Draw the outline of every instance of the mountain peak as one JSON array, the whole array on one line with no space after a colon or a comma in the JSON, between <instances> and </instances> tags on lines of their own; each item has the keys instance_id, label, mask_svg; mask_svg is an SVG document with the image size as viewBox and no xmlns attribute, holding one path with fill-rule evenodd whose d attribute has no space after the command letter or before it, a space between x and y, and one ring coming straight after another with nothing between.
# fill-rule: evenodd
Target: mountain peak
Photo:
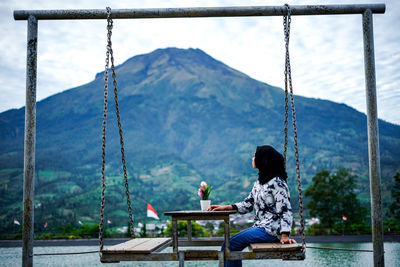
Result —
<instances>
[{"instance_id":1,"label":"mountain peak","mask_svg":"<svg viewBox=\"0 0 400 267\"><path fill-rule=\"evenodd\" d=\"M116 66L116 69L122 68L126 66L131 66L136 63L140 62L143 63L147 63L146 65L159 61L163 59L167 59L170 61L181 61L187 59L189 59L198 63L209 64L215 65L216 64L221 64L225 66L222 62L217 61L202 50L197 48L196 49L192 48L184 49L173 47L168 47L166 48L160 48L153 51L149 53L137 55L132 57L128 59L120 65ZM95 79L97 79L104 76L104 71L103 71L96 74Z\"/></svg>"},{"instance_id":2,"label":"mountain peak","mask_svg":"<svg viewBox=\"0 0 400 267\"><path fill-rule=\"evenodd\" d=\"M246 75L234 69L215 59L200 49L183 49L171 47L169 48L157 49L150 53L135 56L129 59L122 64L116 67L117 76L121 97L136 95L151 95L156 99L169 99L183 96L187 97L212 98L216 99L218 102L228 106L246 110L248 108L240 104L247 103L253 103L265 106L271 106L272 95L276 96L282 94L282 90L258 82L250 78ZM104 72L97 75L96 80L104 75Z\"/></svg>"},{"instance_id":3,"label":"mountain peak","mask_svg":"<svg viewBox=\"0 0 400 267\"><path fill-rule=\"evenodd\" d=\"M186 58L200 58L203 60L207 59L216 62L223 64L210 56L202 50L197 48L191 48L185 49L174 47L168 47L166 48L160 48L148 53L135 56L127 60L124 64L136 59L136 58L145 57L150 59L154 59L160 57L166 56L166 55L173 59Z\"/></svg>"},{"instance_id":4,"label":"mountain peak","mask_svg":"<svg viewBox=\"0 0 400 267\"><path fill-rule=\"evenodd\" d=\"M191 48L185 49L174 47L168 47L166 48L160 48L153 51L145 55L151 56L153 55L157 56L158 55L162 55L166 54L173 57L188 56L199 55L206 56L211 58L210 56L200 49L198 48Z\"/></svg>"}]
</instances>

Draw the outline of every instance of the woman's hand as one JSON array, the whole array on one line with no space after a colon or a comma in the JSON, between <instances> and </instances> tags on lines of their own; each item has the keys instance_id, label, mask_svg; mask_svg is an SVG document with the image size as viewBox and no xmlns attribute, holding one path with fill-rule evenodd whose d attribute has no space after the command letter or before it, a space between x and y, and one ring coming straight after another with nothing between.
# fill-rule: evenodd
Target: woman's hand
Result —
<instances>
[{"instance_id":1,"label":"woman's hand","mask_svg":"<svg viewBox=\"0 0 400 267\"><path fill-rule=\"evenodd\" d=\"M206 210L209 211L217 211L232 210L232 206L230 205L223 206L219 205L212 205Z\"/></svg>"},{"instance_id":2,"label":"woman's hand","mask_svg":"<svg viewBox=\"0 0 400 267\"><path fill-rule=\"evenodd\" d=\"M281 237L280 243L283 244L296 244L297 242L293 239L289 239L288 235L286 234L282 234Z\"/></svg>"}]
</instances>

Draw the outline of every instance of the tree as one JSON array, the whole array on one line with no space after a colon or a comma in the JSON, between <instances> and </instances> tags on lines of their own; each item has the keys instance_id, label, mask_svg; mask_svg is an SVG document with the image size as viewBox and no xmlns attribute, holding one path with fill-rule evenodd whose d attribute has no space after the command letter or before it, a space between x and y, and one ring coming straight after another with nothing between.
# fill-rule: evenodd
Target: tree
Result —
<instances>
[{"instance_id":1,"label":"tree","mask_svg":"<svg viewBox=\"0 0 400 267\"><path fill-rule=\"evenodd\" d=\"M393 218L398 221L400 220L400 172L397 172L394 177L394 184L391 191L393 202L390 207L390 211L392 215Z\"/></svg>"},{"instance_id":2,"label":"tree","mask_svg":"<svg viewBox=\"0 0 400 267\"><path fill-rule=\"evenodd\" d=\"M211 222L207 222L205 226L205 229L211 234L215 233L214 232L214 226Z\"/></svg>"},{"instance_id":3,"label":"tree","mask_svg":"<svg viewBox=\"0 0 400 267\"><path fill-rule=\"evenodd\" d=\"M353 175L346 169L340 168L336 173L332 174L327 170L323 170L317 173L312 179L313 183L305 192L305 196L311 197L306 206L309 210L312 217L320 217L321 225L332 229L335 224L344 222L341 220L343 216L347 217L346 225L357 224L362 224L365 218L366 213L366 209L362 207L355 193L357 176Z\"/></svg>"},{"instance_id":4,"label":"tree","mask_svg":"<svg viewBox=\"0 0 400 267\"><path fill-rule=\"evenodd\" d=\"M202 237L211 236L211 234L203 227L197 223L195 222L191 222L192 236L195 237ZM187 221L178 221L177 226L177 231L178 237L182 237L187 236ZM170 223L165 231L167 236L171 236L172 234L172 223Z\"/></svg>"},{"instance_id":5,"label":"tree","mask_svg":"<svg viewBox=\"0 0 400 267\"><path fill-rule=\"evenodd\" d=\"M314 217L319 217L321 222L322 223L332 229L335 215L335 210L327 207L329 207L335 195L334 191L330 188L331 180L332 178L328 170L323 170L318 173L312 178L313 183L305 192L305 196L309 196L313 199L307 203L306 208L310 210L310 215Z\"/></svg>"},{"instance_id":6,"label":"tree","mask_svg":"<svg viewBox=\"0 0 400 267\"><path fill-rule=\"evenodd\" d=\"M144 223L143 227L142 227L139 235L143 238L148 237L148 235L146 229L146 223ZM130 224L128 224L128 229L129 237L132 235L129 233L131 233L130 228Z\"/></svg>"}]
</instances>

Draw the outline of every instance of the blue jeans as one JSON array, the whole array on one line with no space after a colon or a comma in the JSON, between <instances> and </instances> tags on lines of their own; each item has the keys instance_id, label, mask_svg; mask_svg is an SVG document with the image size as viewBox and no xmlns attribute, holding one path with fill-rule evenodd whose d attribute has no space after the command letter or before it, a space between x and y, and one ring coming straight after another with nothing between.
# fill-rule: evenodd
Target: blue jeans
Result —
<instances>
[{"instance_id":1,"label":"blue jeans","mask_svg":"<svg viewBox=\"0 0 400 267\"><path fill-rule=\"evenodd\" d=\"M245 248L252 243L272 243L279 242L278 238L267 233L265 229L260 227L251 227L235 235L230 238L230 251L241 251ZM224 261L224 267L242 267L242 260L236 260L234 261ZM224 251L225 249L225 243L223 243L221 250Z\"/></svg>"}]
</instances>

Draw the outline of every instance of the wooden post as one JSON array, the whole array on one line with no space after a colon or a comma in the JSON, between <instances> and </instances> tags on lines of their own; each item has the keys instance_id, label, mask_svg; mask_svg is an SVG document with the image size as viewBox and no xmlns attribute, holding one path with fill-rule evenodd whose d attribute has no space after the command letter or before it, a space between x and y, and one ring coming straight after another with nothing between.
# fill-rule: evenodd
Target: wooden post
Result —
<instances>
[{"instance_id":1,"label":"wooden post","mask_svg":"<svg viewBox=\"0 0 400 267\"><path fill-rule=\"evenodd\" d=\"M364 52L365 80L366 88L367 119L368 139L369 163L370 189L371 205L372 237L374 254L373 257L375 267L384 267L384 251L383 236L382 213L381 188L380 158L379 149L379 136L378 129L377 106L376 87L375 68L374 49L373 26L372 10L367 10L362 14L363 30Z\"/></svg>"},{"instance_id":2,"label":"wooden post","mask_svg":"<svg viewBox=\"0 0 400 267\"><path fill-rule=\"evenodd\" d=\"M37 42L38 24L37 19L33 16L29 16L27 29L28 33L27 42L27 66L26 89L25 123L24 148L24 174L23 197L23 210L22 253L22 266L24 267L33 266L33 250L34 228L34 184L35 162L36 127L36 91L37 69Z\"/></svg>"},{"instance_id":3,"label":"wooden post","mask_svg":"<svg viewBox=\"0 0 400 267\"><path fill-rule=\"evenodd\" d=\"M177 221L176 219L172 219L172 235L173 241L172 243L173 247L173 251L174 253L178 253L178 242L177 225Z\"/></svg>"}]
</instances>

